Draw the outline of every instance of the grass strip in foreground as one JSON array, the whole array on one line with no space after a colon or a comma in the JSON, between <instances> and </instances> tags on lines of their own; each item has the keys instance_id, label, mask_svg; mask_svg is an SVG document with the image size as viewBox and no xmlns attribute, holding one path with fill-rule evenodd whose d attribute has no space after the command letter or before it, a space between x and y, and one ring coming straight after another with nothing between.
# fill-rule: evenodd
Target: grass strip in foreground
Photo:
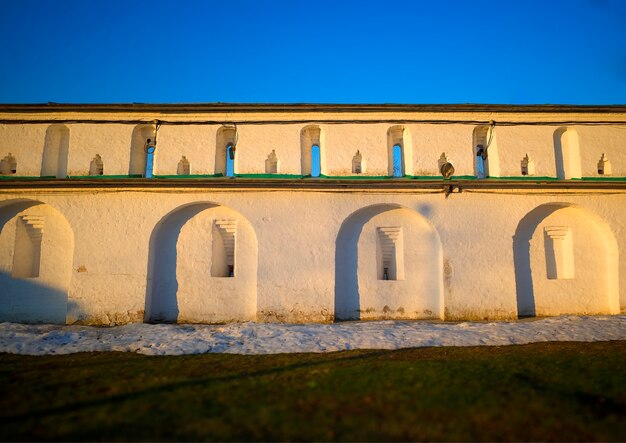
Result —
<instances>
[{"instance_id":1,"label":"grass strip in foreground","mask_svg":"<svg viewBox=\"0 0 626 443\"><path fill-rule=\"evenodd\" d=\"M344 441L487 440L626 441L626 341L591 343L546 343L504 347L424 348L389 351L355 351L321 354L287 354L252 356L215 354L168 357L150 357L126 353L94 353L35 357L0 354L0 438L5 440L161 441L165 440Z\"/></svg>"}]
</instances>

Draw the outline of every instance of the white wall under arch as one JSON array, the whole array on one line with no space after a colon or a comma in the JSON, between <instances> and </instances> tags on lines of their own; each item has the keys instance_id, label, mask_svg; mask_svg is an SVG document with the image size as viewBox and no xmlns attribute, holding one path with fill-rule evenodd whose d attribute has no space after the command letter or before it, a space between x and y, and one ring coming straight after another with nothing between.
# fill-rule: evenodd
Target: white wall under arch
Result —
<instances>
[{"instance_id":1,"label":"white wall under arch","mask_svg":"<svg viewBox=\"0 0 626 443\"><path fill-rule=\"evenodd\" d=\"M257 281L257 264L258 246L255 232L248 220L236 211L213 202L198 202L184 205L168 213L155 227L150 239L146 293L145 321L154 321L203 323L237 321L247 321L256 319ZM235 220L237 224L235 250L235 276L231 278L225 277L212 277L211 272L214 229L213 225L216 220Z\"/></svg>"},{"instance_id":2,"label":"white wall under arch","mask_svg":"<svg viewBox=\"0 0 626 443\"><path fill-rule=\"evenodd\" d=\"M33 323L65 323L68 312L68 292L72 276L74 237L72 229L65 217L56 209L49 205L37 200L16 199L3 202L0 208L0 321L15 321ZM43 234L41 238L38 275L34 276L18 278L12 275L16 254L21 253L18 249L22 247L16 239L16 231L19 217L39 217L43 222Z\"/></svg>"},{"instance_id":3,"label":"white wall under arch","mask_svg":"<svg viewBox=\"0 0 626 443\"><path fill-rule=\"evenodd\" d=\"M393 204L381 204L363 208L350 215L342 224L336 240L335 265L335 320L355 319L398 318L443 318L444 312L443 287L443 257L441 244L438 233L427 219L415 211ZM400 226L403 230L405 278L401 280L390 281L380 280L377 273L376 228L390 226Z\"/></svg>"},{"instance_id":4,"label":"white wall under arch","mask_svg":"<svg viewBox=\"0 0 626 443\"><path fill-rule=\"evenodd\" d=\"M519 222L514 238L514 255L518 311L519 316L536 316L571 314L618 314L620 310L619 285L619 251L615 236L608 225L599 217L590 211L579 206L567 203L551 203L542 205L532 210ZM571 228L573 239L574 278L552 279L547 277L545 228L554 226Z\"/></svg>"}]
</instances>

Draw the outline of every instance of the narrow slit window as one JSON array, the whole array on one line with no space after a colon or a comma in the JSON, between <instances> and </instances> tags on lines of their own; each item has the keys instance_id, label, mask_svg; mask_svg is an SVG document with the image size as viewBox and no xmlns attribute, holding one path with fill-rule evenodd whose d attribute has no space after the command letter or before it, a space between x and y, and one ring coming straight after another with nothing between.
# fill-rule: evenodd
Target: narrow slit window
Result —
<instances>
[{"instance_id":1,"label":"narrow slit window","mask_svg":"<svg viewBox=\"0 0 626 443\"><path fill-rule=\"evenodd\" d=\"M598 162L597 167L598 175L611 175L612 173L612 169L610 160L608 158L604 152L601 156L600 160Z\"/></svg>"},{"instance_id":2,"label":"narrow slit window","mask_svg":"<svg viewBox=\"0 0 626 443\"><path fill-rule=\"evenodd\" d=\"M521 172L523 176L531 176L535 174L535 172L534 161L526 154L524 158L522 159L521 164Z\"/></svg>"},{"instance_id":3,"label":"narrow slit window","mask_svg":"<svg viewBox=\"0 0 626 443\"><path fill-rule=\"evenodd\" d=\"M402 227L379 227L377 230L377 244L378 280L404 280L403 245Z\"/></svg>"},{"instance_id":4,"label":"narrow slit window","mask_svg":"<svg viewBox=\"0 0 626 443\"><path fill-rule=\"evenodd\" d=\"M311 149L311 177L319 177L321 171L320 160L321 162L320 153L320 149L318 145L313 145Z\"/></svg>"},{"instance_id":5,"label":"narrow slit window","mask_svg":"<svg viewBox=\"0 0 626 443\"><path fill-rule=\"evenodd\" d=\"M485 146L479 144L476 148L476 154L477 178L482 179L488 177L487 169L486 150Z\"/></svg>"},{"instance_id":6,"label":"narrow slit window","mask_svg":"<svg viewBox=\"0 0 626 443\"><path fill-rule=\"evenodd\" d=\"M215 220L213 232L212 260L211 273L211 277L221 277L230 278L235 277L236 241L237 220Z\"/></svg>"},{"instance_id":7,"label":"narrow slit window","mask_svg":"<svg viewBox=\"0 0 626 443\"><path fill-rule=\"evenodd\" d=\"M393 146L393 177L403 177L402 156L402 147L397 144Z\"/></svg>"},{"instance_id":8,"label":"narrow slit window","mask_svg":"<svg viewBox=\"0 0 626 443\"><path fill-rule=\"evenodd\" d=\"M235 149L233 145L232 144L228 144L226 150L226 176L229 177L234 177L235 174L234 169L235 153Z\"/></svg>"},{"instance_id":9,"label":"narrow slit window","mask_svg":"<svg viewBox=\"0 0 626 443\"><path fill-rule=\"evenodd\" d=\"M156 148L155 139L147 138L145 146L146 157L145 178L153 178L153 173L154 155Z\"/></svg>"},{"instance_id":10,"label":"narrow slit window","mask_svg":"<svg viewBox=\"0 0 626 443\"><path fill-rule=\"evenodd\" d=\"M553 227L544 227L545 236L544 243L546 258L547 279L569 279L574 278L574 266L573 243L572 230L568 227L557 226Z\"/></svg>"},{"instance_id":11,"label":"narrow slit window","mask_svg":"<svg viewBox=\"0 0 626 443\"><path fill-rule=\"evenodd\" d=\"M25 215L18 218L17 222L12 274L13 278L34 278L39 277L40 269L41 246L44 228L44 217L35 215Z\"/></svg>"}]
</instances>

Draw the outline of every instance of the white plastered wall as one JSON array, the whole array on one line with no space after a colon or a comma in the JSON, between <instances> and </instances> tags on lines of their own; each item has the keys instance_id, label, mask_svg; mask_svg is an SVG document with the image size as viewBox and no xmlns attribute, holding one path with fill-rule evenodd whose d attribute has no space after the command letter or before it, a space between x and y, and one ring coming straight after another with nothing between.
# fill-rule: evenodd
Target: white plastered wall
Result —
<instances>
[{"instance_id":1,"label":"white plastered wall","mask_svg":"<svg viewBox=\"0 0 626 443\"><path fill-rule=\"evenodd\" d=\"M437 230L441 241L443 277L443 309L446 320L517 318L518 302L513 241L519 222L530 212L542 205L557 202L580 206L603 221L616 240L619 252L626 248L626 197L622 195L587 195L560 197L536 195L479 194L466 192L445 197L441 194L380 194L364 192L348 194L304 191L256 192L215 190L186 192L177 189L170 192L88 192L47 194L39 199L55 207L66 218L74 233L75 244L69 297L72 302L67 320L103 324L144 321L150 243L155 227L167 214L185 205L209 200L239 214L248 221L258 241L257 301L256 318L260 321L329 321L333 319L338 296L335 284L338 263L336 257L337 238L343 222L356 212L374 205L395 205L417 212ZM622 313L626 307L625 261L620 258L617 282ZM2 194L2 198L14 200L17 196Z\"/></svg>"},{"instance_id":2,"label":"white plastered wall","mask_svg":"<svg viewBox=\"0 0 626 443\"><path fill-rule=\"evenodd\" d=\"M362 226L357 246L358 250L358 263L357 267L360 314L360 319L399 318L413 319L426 318L443 318L442 255L440 241L434 228L417 212L402 208L385 210L374 216ZM398 228L402 231L397 245L399 249L397 253L401 274L398 279L388 280L381 279L378 237L377 228Z\"/></svg>"},{"instance_id":3,"label":"white plastered wall","mask_svg":"<svg viewBox=\"0 0 626 443\"><path fill-rule=\"evenodd\" d=\"M260 321L332 321L338 306L337 274L339 270L337 248L341 226L354 213L375 205L389 205L416 212L436 230L441 241L444 318L449 320L515 318L520 312L519 288L513 241L519 222L529 213L542 205L558 203L577 206L600 220L617 241L618 269L607 285L619 294L619 304L613 299L609 312L626 311L626 261L622 257L626 247L626 198L623 193L596 192L551 194L463 192L450 195L409 192L338 192L208 189L93 189L81 191L70 188L53 191L1 191L0 200L9 201L26 198L41 201L59 210L75 235L67 320L103 324L143 321L145 317L151 236L161 219L181 206L208 201L241 215L257 238L258 264L256 291L256 318ZM367 175L388 175L388 131L392 124L349 124L319 124L323 135L326 175L351 175L352 157L358 149L367 163ZM456 169L455 175L473 175L472 134L475 124L403 124L410 137L413 175L438 175L437 160L443 151ZM70 135L68 175L85 175L95 154L102 155L105 175L127 175L134 124L66 124ZM237 168L239 173L263 173L266 156L275 149L283 174L301 175L301 131L307 124L242 124L238 124ZM190 160L192 174L214 174L217 124L163 125L159 129L154 174L174 174L183 154ZM527 152L535 163L536 176L556 176L554 135L560 126L496 126L501 176L520 176L520 160ZM602 152L608 154L615 177L626 176L625 130L615 125L571 125L578 133L582 176L597 177L596 164ZM0 158L11 152L18 160L18 175L39 176L47 125L6 125L0 125ZM550 308L535 314L565 312L608 312L605 307L562 297ZM204 282L194 280L195 270L188 277L195 298ZM481 121L498 120L498 115L470 116ZM221 318L251 319L250 313L234 315ZM197 305L210 318L210 308ZM537 307L546 291L538 291ZM154 116L139 116L150 123ZM565 117L549 116L554 122ZM199 321L191 315L184 321Z\"/></svg>"},{"instance_id":4,"label":"white plastered wall","mask_svg":"<svg viewBox=\"0 0 626 443\"><path fill-rule=\"evenodd\" d=\"M68 291L72 274L72 263L74 243L73 233L70 226L61 213L49 205L43 204L33 200L15 200L0 206L0 317L5 321L59 323L65 323L68 306ZM18 277L14 275L16 260L20 258L20 248L25 247L18 240L29 241L28 236L22 238L16 237L16 231L23 218L36 217L40 224L41 241L35 259L38 263L36 275Z\"/></svg>"}]
</instances>

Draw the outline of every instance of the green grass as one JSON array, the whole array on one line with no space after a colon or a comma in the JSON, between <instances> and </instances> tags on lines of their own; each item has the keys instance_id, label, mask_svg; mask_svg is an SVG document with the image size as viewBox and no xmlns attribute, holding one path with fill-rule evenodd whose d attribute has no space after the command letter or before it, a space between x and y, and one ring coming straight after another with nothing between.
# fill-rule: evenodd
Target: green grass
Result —
<instances>
[{"instance_id":1,"label":"green grass","mask_svg":"<svg viewBox=\"0 0 626 443\"><path fill-rule=\"evenodd\" d=\"M210 355L171 357L149 357L125 353L89 353L64 356L32 357L0 354L0 439L5 440L364 440L530 440L587 441L626 440L626 342L597 343L548 343L506 347L428 348L391 351L357 351L323 354L289 354L262 356Z\"/></svg>"}]
</instances>

